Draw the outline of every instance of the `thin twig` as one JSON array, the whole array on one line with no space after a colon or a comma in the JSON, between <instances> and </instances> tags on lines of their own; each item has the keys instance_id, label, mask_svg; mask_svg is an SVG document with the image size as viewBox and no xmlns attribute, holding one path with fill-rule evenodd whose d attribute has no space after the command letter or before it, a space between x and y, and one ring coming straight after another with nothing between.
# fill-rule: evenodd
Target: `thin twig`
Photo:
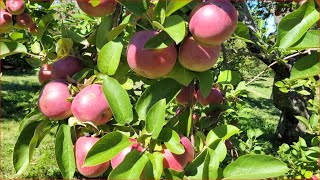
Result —
<instances>
[{"instance_id":1,"label":"thin twig","mask_svg":"<svg viewBox=\"0 0 320 180\"><path fill-rule=\"evenodd\" d=\"M278 63L279 62L275 61L272 63L266 68L251 80L247 83L245 84L247 85L251 84L253 82L257 79L269 69L269 68Z\"/></svg>"}]
</instances>

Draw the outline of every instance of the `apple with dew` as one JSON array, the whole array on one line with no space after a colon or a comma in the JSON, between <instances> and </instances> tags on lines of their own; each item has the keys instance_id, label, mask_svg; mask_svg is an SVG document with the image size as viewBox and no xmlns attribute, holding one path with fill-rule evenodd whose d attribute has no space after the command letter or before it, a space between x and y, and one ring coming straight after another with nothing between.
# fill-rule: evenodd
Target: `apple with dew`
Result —
<instances>
[{"instance_id":1,"label":"apple with dew","mask_svg":"<svg viewBox=\"0 0 320 180\"><path fill-rule=\"evenodd\" d=\"M71 102L66 99L72 96L71 95L68 88L68 84L64 81L60 80L54 80L56 81L52 81L45 85L41 92L39 97L38 104L39 108L43 115L53 120L63 120L71 116L72 115L71 108Z\"/></svg>"},{"instance_id":2,"label":"apple with dew","mask_svg":"<svg viewBox=\"0 0 320 180\"><path fill-rule=\"evenodd\" d=\"M43 83L48 81L52 79L51 75L51 71L52 67L50 64L44 64L40 69L38 76L38 77L40 84L44 84Z\"/></svg>"},{"instance_id":3,"label":"apple with dew","mask_svg":"<svg viewBox=\"0 0 320 180\"><path fill-rule=\"evenodd\" d=\"M98 84L93 84L91 85L86 87L79 92L75 97L72 102L72 106L71 109L73 114L79 121L84 122L91 122L97 126L105 124L110 121L113 115L102 89L102 85Z\"/></svg>"},{"instance_id":4,"label":"apple with dew","mask_svg":"<svg viewBox=\"0 0 320 180\"><path fill-rule=\"evenodd\" d=\"M185 150L185 151L183 154L179 155L173 153L168 149L165 147L162 152L163 156L164 156L163 163L164 168L168 168L179 172L183 171L187 164L193 161L194 157L194 149L190 141L187 137L183 136L180 136L180 143L184 146Z\"/></svg>"},{"instance_id":5,"label":"apple with dew","mask_svg":"<svg viewBox=\"0 0 320 180\"><path fill-rule=\"evenodd\" d=\"M206 71L213 67L214 63L215 65L220 55L220 45L215 45L211 46L198 42L191 36L188 36L183 42L180 48L179 54L178 58L181 65L187 69L191 70L192 71L201 72Z\"/></svg>"},{"instance_id":6,"label":"apple with dew","mask_svg":"<svg viewBox=\"0 0 320 180\"><path fill-rule=\"evenodd\" d=\"M158 34L158 32L152 31L140 31L135 34L132 38L128 46L127 53L127 60L130 67L133 71L142 76L151 79L157 79L163 77L169 73L173 68L176 62L177 56L177 52L175 44L173 44L165 48L161 49L145 49L144 46L151 38Z\"/></svg>"},{"instance_id":7,"label":"apple with dew","mask_svg":"<svg viewBox=\"0 0 320 180\"><path fill-rule=\"evenodd\" d=\"M222 92L217 88L213 87L211 90L209 95L205 98L202 96L200 89L198 90L197 94L198 100L202 106L205 106L211 104L221 104L223 102L224 98Z\"/></svg>"},{"instance_id":8,"label":"apple with dew","mask_svg":"<svg viewBox=\"0 0 320 180\"><path fill-rule=\"evenodd\" d=\"M192 11L189 24L189 29L191 33L196 40L205 44L214 45L218 45L222 43L226 40L232 35L235 30L237 26L238 17L237 12L234 6L227 0L209 0L200 4Z\"/></svg>"},{"instance_id":9,"label":"apple with dew","mask_svg":"<svg viewBox=\"0 0 320 180\"><path fill-rule=\"evenodd\" d=\"M140 152L144 151L145 149L138 143L136 139L131 139L133 138L129 139L133 144L130 146L126 148L116 155L111 161L111 165L114 170L124 159L126 155L130 153L133 149L135 149Z\"/></svg>"},{"instance_id":10,"label":"apple with dew","mask_svg":"<svg viewBox=\"0 0 320 180\"><path fill-rule=\"evenodd\" d=\"M13 15L18 15L22 14L25 10L25 4L23 0L7 0L6 3L6 7L7 11L11 13Z\"/></svg>"},{"instance_id":11,"label":"apple with dew","mask_svg":"<svg viewBox=\"0 0 320 180\"><path fill-rule=\"evenodd\" d=\"M52 78L55 79L66 79L68 75L69 76L71 77L71 76L83 69L83 66L80 60L80 59L77 58L73 56L67 56L57 61L52 64Z\"/></svg>"},{"instance_id":12,"label":"apple with dew","mask_svg":"<svg viewBox=\"0 0 320 180\"><path fill-rule=\"evenodd\" d=\"M190 85L186 87L184 85L181 89L179 93L176 97L176 102L182 106L185 106L192 101L192 103L193 105L197 103L197 93L194 89L193 85L191 83Z\"/></svg>"},{"instance_id":13,"label":"apple with dew","mask_svg":"<svg viewBox=\"0 0 320 180\"><path fill-rule=\"evenodd\" d=\"M26 29L30 28L33 24L33 21L31 16L29 15L31 14L24 13L23 14L17 15L16 18L16 23L15 27L17 27L19 29Z\"/></svg>"},{"instance_id":14,"label":"apple with dew","mask_svg":"<svg viewBox=\"0 0 320 180\"><path fill-rule=\"evenodd\" d=\"M0 30L4 31L8 31L7 30L12 28L13 25L12 16L11 14L4 10L0 9Z\"/></svg>"},{"instance_id":15,"label":"apple with dew","mask_svg":"<svg viewBox=\"0 0 320 180\"><path fill-rule=\"evenodd\" d=\"M76 163L77 168L80 173L85 176L91 178L97 177L103 174L108 168L110 164L110 162L109 161L98 165L93 166L83 167L84 161L89 151L99 139L100 138L94 137L83 137L85 136L78 138L75 144L75 150L74 148L75 153Z\"/></svg>"},{"instance_id":16,"label":"apple with dew","mask_svg":"<svg viewBox=\"0 0 320 180\"><path fill-rule=\"evenodd\" d=\"M100 0L99 4L96 6L94 6L90 1L92 0L77 0L77 3L80 9L88 15L94 17L98 17L105 16L114 12L117 4L117 1L115 0ZM93 3L95 2L93 1L92 1Z\"/></svg>"}]
</instances>

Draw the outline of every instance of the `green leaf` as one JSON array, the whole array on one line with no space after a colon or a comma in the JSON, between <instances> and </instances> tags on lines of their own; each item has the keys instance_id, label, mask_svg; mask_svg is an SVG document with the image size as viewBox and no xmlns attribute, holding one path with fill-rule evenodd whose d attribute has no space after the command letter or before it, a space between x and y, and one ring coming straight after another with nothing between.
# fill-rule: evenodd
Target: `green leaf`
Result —
<instances>
[{"instance_id":1,"label":"green leaf","mask_svg":"<svg viewBox=\"0 0 320 180\"><path fill-rule=\"evenodd\" d=\"M106 44L103 47L99 53L98 57L97 66L100 72L109 75L114 75L116 72L120 62L121 55L123 48L123 46L121 42L117 42L111 41Z\"/></svg>"},{"instance_id":2,"label":"green leaf","mask_svg":"<svg viewBox=\"0 0 320 180\"><path fill-rule=\"evenodd\" d=\"M307 127L308 130L311 130L312 129L309 122L305 117L301 116L295 116L296 119Z\"/></svg>"},{"instance_id":3,"label":"green leaf","mask_svg":"<svg viewBox=\"0 0 320 180\"><path fill-rule=\"evenodd\" d=\"M147 155L144 152L141 156L140 153L135 149L134 148L131 152L126 155L122 163L121 163L109 174L108 179L139 179L148 161L149 160Z\"/></svg>"},{"instance_id":4,"label":"green leaf","mask_svg":"<svg viewBox=\"0 0 320 180\"><path fill-rule=\"evenodd\" d=\"M17 32L11 32L9 35L12 40L18 42L16 41L21 41L26 40L26 34L25 33Z\"/></svg>"},{"instance_id":5,"label":"green leaf","mask_svg":"<svg viewBox=\"0 0 320 180\"><path fill-rule=\"evenodd\" d=\"M57 53L57 58L60 58L70 55L70 53L72 50L73 44L73 40L70 38L62 38L58 40L57 45L56 51Z\"/></svg>"},{"instance_id":6,"label":"green leaf","mask_svg":"<svg viewBox=\"0 0 320 180\"><path fill-rule=\"evenodd\" d=\"M36 43L35 41L32 45L31 43L31 49L32 53L37 54L39 54L41 51L41 47L40 43L36 41Z\"/></svg>"},{"instance_id":7,"label":"green leaf","mask_svg":"<svg viewBox=\"0 0 320 180\"><path fill-rule=\"evenodd\" d=\"M152 164L153 175L154 179L160 179L162 174L163 168L163 163L164 155L163 157L162 153L158 152L153 152L153 154L148 154L148 157L150 161Z\"/></svg>"},{"instance_id":8,"label":"green leaf","mask_svg":"<svg viewBox=\"0 0 320 180\"><path fill-rule=\"evenodd\" d=\"M87 42L87 41L84 37L73 31L69 29L66 29L66 32L69 38L71 38L74 42L84 44L88 43Z\"/></svg>"},{"instance_id":9,"label":"green leaf","mask_svg":"<svg viewBox=\"0 0 320 180\"><path fill-rule=\"evenodd\" d=\"M300 59L296 62L294 64L292 69L290 78L291 80L296 79L301 79L311 77L318 75L319 71L320 64L319 59L319 53L314 53L310 55L308 55Z\"/></svg>"},{"instance_id":10,"label":"green leaf","mask_svg":"<svg viewBox=\"0 0 320 180\"><path fill-rule=\"evenodd\" d=\"M152 106L160 100L165 98L167 103L171 102L171 101L175 96L177 94L181 87L179 83L172 79L163 79L153 84L144 91L138 100L135 107L137 113L139 117L139 119L144 120L146 119L147 112L151 109Z\"/></svg>"},{"instance_id":11,"label":"green leaf","mask_svg":"<svg viewBox=\"0 0 320 180\"><path fill-rule=\"evenodd\" d=\"M161 132L158 137L159 140L163 141L165 145L170 151L171 152L175 154L183 154L185 151L184 147L180 142L180 138L178 134L173 130L169 128L163 128Z\"/></svg>"},{"instance_id":12,"label":"green leaf","mask_svg":"<svg viewBox=\"0 0 320 180\"><path fill-rule=\"evenodd\" d=\"M25 58L25 59L29 65L33 67L34 68L40 67L41 65L41 60L37 58Z\"/></svg>"},{"instance_id":13,"label":"green leaf","mask_svg":"<svg viewBox=\"0 0 320 180\"><path fill-rule=\"evenodd\" d=\"M65 179L72 179L74 175L76 167L75 162L75 158L73 150L73 145L71 137L71 129L69 125L67 124L61 124L58 130L56 135L55 146L55 155L57 163L59 167L60 171Z\"/></svg>"},{"instance_id":14,"label":"green leaf","mask_svg":"<svg viewBox=\"0 0 320 180\"><path fill-rule=\"evenodd\" d=\"M206 168L204 168L204 172L207 177L207 179L218 179L218 175L219 163L220 165L217 153L213 150L209 148L207 150L208 152L206 156L205 161L204 167L208 167ZM208 171L205 171L206 170Z\"/></svg>"},{"instance_id":15,"label":"green leaf","mask_svg":"<svg viewBox=\"0 0 320 180\"><path fill-rule=\"evenodd\" d=\"M102 85L104 94L105 94L107 100L115 119L118 123L123 124L130 123L133 119L133 114L132 107L129 96L126 90L122 87L118 81L110 77L106 76Z\"/></svg>"},{"instance_id":16,"label":"green leaf","mask_svg":"<svg viewBox=\"0 0 320 180\"><path fill-rule=\"evenodd\" d=\"M146 118L146 131L150 133L152 138L156 139L159 135L165 122L166 104L166 100L164 99L162 99L153 106L149 111Z\"/></svg>"},{"instance_id":17,"label":"green leaf","mask_svg":"<svg viewBox=\"0 0 320 180\"><path fill-rule=\"evenodd\" d=\"M318 38L320 37L320 30L309 30L300 40L291 46L286 49L289 50L302 50L312 48L316 48L320 47L320 42Z\"/></svg>"},{"instance_id":18,"label":"green leaf","mask_svg":"<svg viewBox=\"0 0 320 180\"><path fill-rule=\"evenodd\" d=\"M166 11L167 1L158 1L154 9L154 11L153 15L154 19L158 22L160 22L160 24L163 24L165 20L166 16Z\"/></svg>"},{"instance_id":19,"label":"green leaf","mask_svg":"<svg viewBox=\"0 0 320 180\"><path fill-rule=\"evenodd\" d=\"M100 25L97 30L96 39L96 45L98 49L101 49L108 41L107 35L108 33L112 28L113 22L112 15L108 15L110 16L102 17Z\"/></svg>"},{"instance_id":20,"label":"green leaf","mask_svg":"<svg viewBox=\"0 0 320 180\"><path fill-rule=\"evenodd\" d=\"M236 37L237 37L246 42L253 42L250 39L249 30L247 26L243 23L242 22L238 22L237 27L234 33Z\"/></svg>"},{"instance_id":21,"label":"green leaf","mask_svg":"<svg viewBox=\"0 0 320 180\"><path fill-rule=\"evenodd\" d=\"M188 86L190 84L194 77L195 76L194 73L189 70L188 70L185 68L177 61L174 67L171 71L167 76L169 78L171 78L175 80L181 84L185 86Z\"/></svg>"},{"instance_id":22,"label":"green leaf","mask_svg":"<svg viewBox=\"0 0 320 180\"><path fill-rule=\"evenodd\" d=\"M99 0L91 0L89 1L92 6L95 7L99 5L101 1Z\"/></svg>"},{"instance_id":23,"label":"green leaf","mask_svg":"<svg viewBox=\"0 0 320 180\"><path fill-rule=\"evenodd\" d=\"M21 132L25 127L34 122L43 120L45 118L43 114L40 112L39 108L35 108L37 109L33 109L30 113L26 115L24 119L20 122L19 130L20 134Z\"/></svg>"},{"instance_id":24,"label":"green leaf","mask_svg":"<svg viewBox=\"0 0 320 180\"><path fill-rule=\"evenodd\" d=\"M127 9L135 15L138 16L144 16L147 11L149 7L149 1L147 0L131 1L133 0L119 0L118 2L120 3Z\"/></svg>"},{"instance_id":25,"label":"green leaf","mask_svg":"<svg viewBox=\"0 0 320 180\"><path fill-rule=\"evenodd\" d=\"M183 179L184 175L184 174L183 170L182 172L178 172L167 168L165 169L164 170L164 179L171 179L169 180L179 179L179 180Z\"/></svg>"},{"instance_id":26,"label":"green leaf","mask_svg":"<svg viewBox=\"0 0 320 180\"><path fill-rule=\"evenodd\" d=\"M209 148L213 150L214 150L214 158L219 160L219 162L222 162L225 158L227 154L227 149L225 144L224 139L218 139L208 145L208 149Z\"/></svg>"},{"instance_id":27,"label":"green leaf","mask_svg":"<svg viewBox=\"0 0 320 180\"><path fill-rule=\"evenodd\" d=\"M183 134L187 136L189 136L191 129L191 127L193 122L192 115L193 117L192 108L190 107L184 111L180 116L179 114L178 130L179 134Z\"/></svg>"},{"instance_id":28,"label":"green leaf","mask_svg":"<svg viewBox=\"0 0 320 180\"><path fill-rule=\"evenodd\" d=\"M0 55L0 59L1 59L7 56L20 53L27 53L27 49L26 48L23 44L15 42L0 42L0 50L1 48Z\"/></svg>"},{"instance_id":29,"label":"green leaf","mask_svg":"<svg viewBox=\"0 0 320 180\"><path fill-rule=\"evenodd\" d=\"M122 21L120 25L114 28L110 31L107 34L107 40L110 41L114 40L117 37L123 32L129 23L132 17L131 13L130 15L126 16L124 20Z\"/></svg>"},{"instance_id":30,"label":"green leaf","mask_svg":"<svg viewBox=\"0 0 320 180\"><path fill-rule=\"evenodd\" d=\"M145 49L161 49L166 48L174 43L174 40L164 31L161 32L150 39L148 40L144 46Z\"/></svg>"},{"instance_id":31,"label":"green leaf","mask_svg":"<svg viewBox=\"0 0 320 180\"><path fill-rule=\"evenodd\" d=\"M303 4L300 8L289 14L282 19L278 26L277 42L276 45L280 48L287 48L294 44L295 43L302 37L303 37L308 30L310 28L318 21L320 17L319 13L315 8L314 1L307 1L307 2Z\"/></svg>"},{"instance_id":32,"label":"green leaf","mask_svg":"<svg viewBox=\"0 0 320 180\"><path fill-rule=\"evenodd\" d=\"M230 70L226 70L221 72L220 73L218 77L218 81L217 82L221 84L238 84L241 80L241 79L237 72Z\"/></svg>"},{"instance_id":33,"label":"green leaf","mask_svg":"<svg viewBox=\"0 0 320 180\"><path fill-rule=\"evenodd\" d=\"M183 18L177 15L174 15L167 18L166 19L163 26L165 28L164 31L167 32L170 37L174 40L176 44L178 44L183 41L183 40L186 35L186 23Z\"/></svg>"},{"instance_id":34,"label":"green leaf","mask_svg":"<svg viewBox=\"0 0 320 180\"><path fill-rule=\"evenodd\" d=\"M205 162L208 161L206 158L208 151L208 149L204 149L193 161L186 166L185 170L185 174L188 178L193 179L208 179L208 174L205 172L208 172L208 163Z\"/></svg>"},{"instance_id":35,"label":"green leaf","mask_svg":"<svg viewBox=\"0 0 320 180\"><path fill-rule=\"evenodd\" d=\"M38 31L37 35L37 39L40 40L42 39L43 35L46 30L48 26L54 19L53 13L49 13L47 14L38 22L38 26L37 31Z\"/></svg>"},{"instance_id":36,"label":"green leaf","mask_svg":"<svg viewBox=\"0 0 320 180\"><path fill-rule=\"evenodd\" d=\"M199 80L199 84L201 93L203 97L204 98L208 97L209 93L210 94L214 81L212 73L209 69L208 71L200 72L195 73L196 76Z\"/></svg>"},{"instance_id":37,"label":"green leaf","mask_svg":"<svg viewBox=\"0 0 320 180\"><path fill-rule=\"evenodd\" d=\"M237 127L230 125L221 125L211 130L208 134L206 140L207 144L210 144L214 142L215 140L220 139L221 139L225 140L236 134L240 132L240 131Z\"/></svg>"},{"instance_id":38,"label":"green leaf","mask_svg":"<svg viewBox=\"0 0 320 180\"><path fill-rule=\"evenodd\" d=\"M265 155L245 155L240 157L235 161L230 164L224 169L223 174L226 180L227 179L258 179L273 178L278 177L284 175L289 170L285 163L279 160L274 157Z\"/></svg>"},{"instance_id":39,"label":"green leaf","mask_svg":"<svg viewBox=\"0 0 320 180\"><path fill-rule=\"evenodd\" d=\"M275 86L280 87L278 88L285 87L285 84L281 81L277 81L275 84Z\"/></svg>"},{"instance_id":40,"label":"green leaf","mask_svg":"<svg viewBox=\"0 0 320 180\"><path fill-rule=\"evenodd\" d=\"M128 147L132 144L129 140L128 137L121 133L116 131L105 135L98 141L95 144L90 150L87 155L85 161L84 166L92 166L96 165L101 164L110 160L118 154L119 152Z\"/></svg>"},{"instance_id":41,"label":"green leaf","mask_svg":"<svg viewBox=\"0 0 320 180\"><path fill-rule=\"evenodd\" d=\"M312 116L310 118L310 124L313 129L317 129L319 126L318 115L316 114L312 114Z\"/></svg>"},{"instance_id":42,"label":"green leaf","mask_svg":"<svg viewBox=\"0 0 320 180\"><path fill-rule=\"evenodd\" d=\"M172 1L171 0L167 7L166 14L167 17L171 15L173 13L186 5L192 1L193 0L174 1L176 0Z\"/></svg>"}]
</instances>

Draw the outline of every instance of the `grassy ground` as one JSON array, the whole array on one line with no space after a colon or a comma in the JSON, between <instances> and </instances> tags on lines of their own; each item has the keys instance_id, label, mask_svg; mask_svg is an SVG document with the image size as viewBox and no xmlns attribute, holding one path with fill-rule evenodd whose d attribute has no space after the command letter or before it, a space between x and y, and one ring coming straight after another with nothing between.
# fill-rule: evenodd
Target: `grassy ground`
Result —
<instances>
[{"instance_id":1,"label":"grassy ground","mask_svg":"<svg viewBox=\"0 0 320 180\"><path fill-rule=\"evenodd\" d=\"M1 153L0 160L2 176L0 179L11 179L15 177L12 161L12 156L13 148L18 136L18 131L19 123L23 118L26 112L25 107L35 102L37 97L36 94L40 87L35 75L30 75L24 76L20 75L16 76L10 75L11 76L4 75L2 78L2 97L1 139ZM239 114L244 117L239 123L240 129L245 130L251 128L259 128L267 134L274 132L279 118L279 111L273 107L271 99L271 90L273 79L271 78L261 78L249 86L249 96L245 107ZM55 161L54 156L54 130L44 140L36 151L31 164L28 169L23 175L24 178L43 178L47 179L56 178L62 178Z\"/></svg>"}]
</instances>

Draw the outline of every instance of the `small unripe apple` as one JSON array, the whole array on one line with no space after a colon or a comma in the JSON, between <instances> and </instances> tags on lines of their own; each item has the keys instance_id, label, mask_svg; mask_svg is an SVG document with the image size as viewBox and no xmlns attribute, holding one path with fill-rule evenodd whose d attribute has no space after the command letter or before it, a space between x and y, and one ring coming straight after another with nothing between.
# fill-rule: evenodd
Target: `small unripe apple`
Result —
<instances>
[{"instance_id":1,"label":"small unripe apple","mask_svg":"<svg viewBox=\"0 0 320 180\"><path fill-rule=\"evenodd\" d=\"M185 148L185 152L183 154L179 155L172 153L169 149L165 148L163 149L162 153L164 157L163 162L163 164L164 168L168 168L179 172L183 171L187 164L193 161L194 157L194 149L190 141L187 137L181 136L180 137L180 142L184 147Z\"/></svg>"},{"instance_id":2,"label":"small unripe apple","mask_svg":"<svg viewBox=\"0 0 320 180\"><path fill-rule=\"evenodd\" d=\"M153 31L140 31L135 34L132 38L128 46L127 53L127 60L130 67L133 71L142 76L151 79L157 79L163 77L169 73L173 68L176 62L177 57L177 53L176 49L175 44L173 44L165 48L161 49L145 49L144 46L151 38L158 34L157 32Z\"/></svg>"},{"instance_id":3,"label":"small unripe apple","mask_svg":"<svg viewBox=\"0 0 320 180\"><path fill-rule=\"evenodd\" d=\"M201 105L205 106L211 104L221 104L223 102L224 98L222 92L217 88L213 87L211 90L210 94L204 99L204 98L201 93L200 88L197 93L198 101L199 101Z\"/></svg>"},{"instance_id":4,"label":"small unripe apple","mask_svg":"<svg viewBox=\"0 0 320 180\"><path fill-rule=\"evenodd\" d=\"M15 27L17 27L19 29L26 29L30 28L33 24L33 22L32 18L29 14L25 13L21 14L16 16L16 23Z\"/></svg>"},{"instance_id":5,"label":"small unripe apple","mask_svg":"<svg viewBox=\"0 0 320 180\"><path fill-rule=\"evenodd\" d=\"M83 69L83 66L80 60L80 59L77 58L73 56L67 56L57 61L52 64L52 78L55 79L66 79L68 75L69 76L71 77L71 76Z\"/></svg>"},{"instance_id":6,"label":"small unripe apple","mask_svg":"<svg viewBox=\"0 0 320 180\"><path fill-rule=\"evenodd\" d=\"M93 84L89 86L88 86L80 91L75 97L72 102L72 107L71 107L73 115L80 121L83 122L91 122L97 126L105 124L110 121L113 115L102 89L102 85L98 84Z\"/></svg>"},{"instance_id":7,"label":"small unripe apple","mask_svg":"<svg viewBox=\"0 0 320 180\"><path fill-rule=\"evenodd\" d=\"M176 99L177 103L183 106L185 106L192 100L193 105L197 103L197 93L194 89L194 88L191 83L189 86L185 87L185 86L181 88L181 90L177 96L176 95Z\"/></svg>"},{"instance_id":8,"label":"small unripe apple","mask_svg":"<svg viewBox=\"0 0 320 180\"><path fill-rule=\"evenodd\" d=\"M25 4L23 0L7 0L6 3L6 7L8 11L9 12L13 15L19 15L23 13L25 9Z\"/></svg>"},{"instance_id":9,"label":"small unripe apple","mask_svg":"<svg viewBox=\"0 0 320 180\"><path fill-rule=\"evenodd\" d=\"M217 61L219 57L220 53L220 45L215 45L211 46L203 44L198 42L191 36L188 36L183 42L180 48L179 55L179 61L182 66L192 71L201 72L206 71L213 67L213 66Z\"/></svg>"},{"instance_id":10,"label":"small unripe apple","mask_svg":"<svg viewBox=\"0 0 320 180\"><path fill-rule=\"evenodd\" d=\"M227 0L209 0L200 4L192 11L190 20L189 25L189 29L191 33L196 40L205 44L214 45L218 45L222 43L226 40L232 35L235 30L237 26L238 17L237 12L234 6Z\"/></svg>"},{"instance_id":11,"label":"small unripe apple","mask_svg":"<svg viewBox=\"0 0 320 180\"><path fill-rule=\"evenodd\" d=\"M0 10L0 30L5 31L6 31L12 27L13 26L12 15L6 11L1 9Z\"/></svg>"},{"instance_id":12,"label":"small unripe apple","mask_svg":"<svg viewBox=\"0 0 320 180\"><path fill-rule=\"evenodd\" d=\"M128 154L134 149L135 149L140 152L144 151L145 149L138 143L136 139L129 139L133 144L130 146L126 148L116 155L111 161L111 165L114 170L122 161L123 161L127 154Z\"/></svg>"},{"instance_id":13,"label":"small unripe apple","mask_svg":"<svg viewBox=\"0 0 320 180\"><path fill-rule=\"evenodd\" d=\"M71 108L71 102L66 99L72 96L71 95L69 91L68 86L66 82L61 80L54 80L56 81L52 81L45 85L41 92L39 97L38 104L39 108L43 115L53 120L63 120L71 116L72 115Z\"/></svg>"},{"instance_id":14,"label":"small unripe apple","mask_svg":"<svg viewBox=\"0 0 320 180\"><path fill-rule=\"evenodd\" d=\"M84 163L84 161L89 151L99 139L100 138L92 137L79 137L81 138L77 139L75 146L75 155L77 168L80 173L85 176L91 178L97 177L103 174L108 168L110 164L110 162L109 161L95 166L82 167Z\"/></svg>"},{"instance_id":15,"label":"small unripe apple","mask_svg":"<svg viewBox=\"0 0 320 180\"><path fill-rule=\"evenodd\" d=\"M82 11L89 15L90 16L94 17L98 17L105 16L114 12L117 4L116 0L100 0L99 5L95 6L92 5L90 1L91 0L77 0L78 5Z\"/></svg>"},{"instance_id":16,"label":"small unripe apple","mask_svg":"<svg viewBox=\"0 0 320 180\"><path fill-rule=\"evenodd\" d=\"M40 69L38 76L38 77L40 84L44 84L43 83L52 79L51 74L51 72L52 66L48 64L44 64Z\"/></svg>"}]
</instances>

